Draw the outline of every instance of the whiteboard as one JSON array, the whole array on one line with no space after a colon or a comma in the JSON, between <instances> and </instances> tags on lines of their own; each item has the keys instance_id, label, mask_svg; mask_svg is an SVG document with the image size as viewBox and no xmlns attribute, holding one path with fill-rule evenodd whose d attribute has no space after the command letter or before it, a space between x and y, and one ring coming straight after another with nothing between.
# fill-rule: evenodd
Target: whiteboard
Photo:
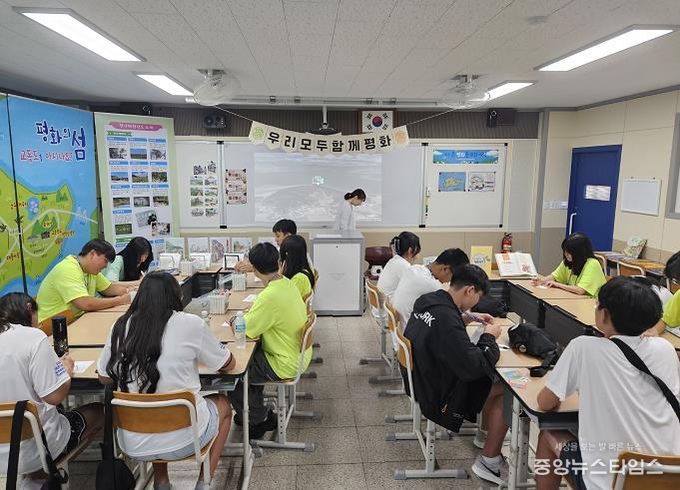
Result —
<instances>
[{"instance_id":1,"label":"whiteboard","mask_svg":"<svg viewBox=\"0 0 680 490\"><path fill-rule=\"evenodd\" d=\"M357 209L358 226L416 226L420 224L423 202L422 190L423 176L423 152L420 145L412 145L380 155L366 155L358 158L359 164L362 157L366 160L366 169L375 170L375 160L379 157L381 165L377 178L380 191L380 203L375 203L381 209L380 220L362 222L361 215L363 211L361 207ZM256 163L281 158L281 165L289 165L298 158L301 170L296 178L306 184L314 181L323 185L338 177L338 171L329 176L328 165L335 166L341 171L350 162L342 157L325 157L322 165L315 166L313 162L319 161L319 157L312 156L308 157L270 150L263 146L250 143L224 143L223 174L226 169L244 170L247 177L247 202L240 204L227 204L223 198L222 204L227 227L251 227L272 226L272 217L265 221L257 218L263 216L262 209L256 209L256 198L258 194L258 175L262 181L262 172L256 171ZM329 225L333 223L336 204L334 200L333 207L333 215L322 221L307 220L299 216L278 216L278 218L293 218L299 226L308 227ZM359 177L358 182L349 176L341 186L343 194L363 185ZM298 199L303 203L310 198L301 192ZM367 192L369 200L377 198L371 192ZM335 200L339 203L342 195L340 192Z\"/></svg>"},{"instance_id":2,"label":"whiteboard","mask_svg":"<svg viewBox=\"0 0 680 490\"><path fill-rule=\"evenodd\" d=\"M624 179L623 184L621 200L621 211L635 213L658 216L661 190L661 180L655 179Z\"/></svg>"},{"instance_id":3,"label":"whiteboard","mask_svg":"<svg viewBox=\"0 0 680 490\"><path fill-rule=\"evenodd\" d=\"M222 145L216 142L202 141L176 141L176 158L178 169L178 189L180 224L180 228L218 228L222 222L222 198L223 192L221 164Z\"/></svg>"},{"instance_id":4,"label":"whiteboard","mask_svg":"<svg viewBox=\"0 0 680 490\"><path fill-rule=\"evenodd\" d=\"M501 227L503 223L503 203L507 146L503 144L452 144L429 146L425 157L426 179L426 226L463 227Z\"/></svg>"}]
</instances>

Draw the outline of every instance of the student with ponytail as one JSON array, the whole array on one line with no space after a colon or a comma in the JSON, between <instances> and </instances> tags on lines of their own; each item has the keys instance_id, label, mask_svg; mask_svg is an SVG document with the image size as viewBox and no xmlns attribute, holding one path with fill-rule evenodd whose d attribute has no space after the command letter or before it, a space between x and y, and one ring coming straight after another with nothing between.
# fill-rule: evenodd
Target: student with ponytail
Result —
<instances>
[{"instance_id":1,"label":"student with ponytail","mask_svg":"<svg viewBox=\"0 0 680 490\"><path fill-rule=\"evenodd\" d=\"M394 255L385 266L379 277L378 286L381 292L391 299L404 272L408 270L414 262L421 249L419 237L412 232L403 231L399 235L394 237L390 242Z\"/></svg>"},{"instance_id":2,"label":"student with ponytail","mask_svg":"<svg viewBox=\"0 0 680 490\"><path fill-rule=\"evenodd\" d=\"M366 200L366 194L363 189L358 188L351 192L346 193L344 196L344 200L340 203L336 217L336 229L341 230L356 230L356 220L354 212L354 208L363 204Z\"/></svg>"}]
</instances>

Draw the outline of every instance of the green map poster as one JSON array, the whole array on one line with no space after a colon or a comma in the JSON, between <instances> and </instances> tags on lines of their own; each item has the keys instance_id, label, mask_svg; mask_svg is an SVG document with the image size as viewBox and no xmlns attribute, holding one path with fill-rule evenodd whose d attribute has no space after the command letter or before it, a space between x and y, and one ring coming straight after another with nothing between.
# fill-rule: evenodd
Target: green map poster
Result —
<instances>
[{"instance_id":1,"label":"green map poster","mask_svg":"<svg viewBox=\"0 0 680 490\"><path fill-rule=\"evenodd\" d=\"M68 255L78 253L85 242L98 235L99 227L97 216L93 115L89 112L20 97L10 96L0 101L4 110L0 116L0 226L0 293L23 290L22 271L21 265L23 260L28 293L35 296L42 280L55 264ZM16 222L18 206L21 228L21 236ZM14 200L15 181L18 200ZM9 145L11 128L11 150Z\"/></svg>"}]
</instances>

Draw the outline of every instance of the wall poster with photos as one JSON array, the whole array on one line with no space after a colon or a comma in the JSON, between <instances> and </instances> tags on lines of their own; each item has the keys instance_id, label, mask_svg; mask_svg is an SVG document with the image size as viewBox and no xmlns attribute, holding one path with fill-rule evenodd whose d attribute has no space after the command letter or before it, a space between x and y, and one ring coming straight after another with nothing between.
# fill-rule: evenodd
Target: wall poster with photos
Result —
<instances>
[{"instance_id":1,"label":"wall poster with photos","mask_svg":"<svg viewBox=\"0 0 680 490\"><path fill-rule=\"evenodd\" d=\"M142 236L150 240L155 251L164 251L165 238L178 233L174 207L173 187L175 170L174 153L175 148L174 133L174 123L172 119L102 113L95 113L95 125L97 133L98 158L105 237L119 250L133 237Z\"/></svg>"}]
</instances>

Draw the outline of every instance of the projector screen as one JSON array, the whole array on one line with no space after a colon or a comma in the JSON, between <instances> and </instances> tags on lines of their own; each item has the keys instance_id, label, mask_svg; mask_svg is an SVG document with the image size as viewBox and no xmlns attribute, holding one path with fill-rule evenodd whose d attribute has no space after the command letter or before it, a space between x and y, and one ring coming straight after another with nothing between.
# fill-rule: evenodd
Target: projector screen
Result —
<instances>
[{"instance_id":1,"label":"projector screen","mask_svg":"<svg viewBox=\"0 0 680 490\"><path fill-rule=\"evenodd\" d=\"M261 151L254 154L254 188L255 222L272 223L284 216L300 223L314 223L331 222L335 220L338 206L341 202L345 193L358 188L363 188L367 195L367 201L356 209L357 223L378 223L382 221L382 154L368 155L319 156L290 153Z\"/></svg>"}]
</instances>

